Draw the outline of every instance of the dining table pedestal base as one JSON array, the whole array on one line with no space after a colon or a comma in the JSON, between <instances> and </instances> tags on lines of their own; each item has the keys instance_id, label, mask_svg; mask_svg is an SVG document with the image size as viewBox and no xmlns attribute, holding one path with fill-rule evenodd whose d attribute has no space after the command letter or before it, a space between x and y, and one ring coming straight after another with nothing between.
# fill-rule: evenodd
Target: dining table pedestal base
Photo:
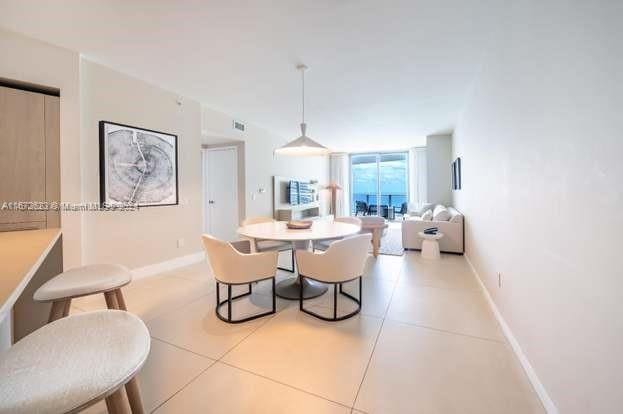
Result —
<instances>
[{"instance_id":1,"label":"dining table pedestal base","mask_svg":"<svg viewBox=\"0 0 623 414\"><path fill-rule=\"evenodd\" d=\"M284 280L276 284L276 295L281 298L291 300L299 300L300 292L300 277L295 277ZM303 299L310 299L323 295L329 288L325 285L306 278L303 283Z\"/></svg>"}]
</instances>

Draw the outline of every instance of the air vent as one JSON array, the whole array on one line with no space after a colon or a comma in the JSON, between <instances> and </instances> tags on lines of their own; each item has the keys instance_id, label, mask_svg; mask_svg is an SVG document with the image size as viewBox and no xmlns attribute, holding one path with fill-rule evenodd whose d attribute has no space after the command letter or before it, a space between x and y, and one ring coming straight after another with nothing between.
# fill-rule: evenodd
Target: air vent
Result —
<instances>
[{"instance_id":1,"label":"air vent","mask_svg":"<svg viewBox=\"0 0 623 414\"><path fill-rule=\"evenodd\" d=\"M233 122L233 128L242 132L244 132L246 128L246 126L243 122L235 120Z\"/></svg>"}]
</instances>

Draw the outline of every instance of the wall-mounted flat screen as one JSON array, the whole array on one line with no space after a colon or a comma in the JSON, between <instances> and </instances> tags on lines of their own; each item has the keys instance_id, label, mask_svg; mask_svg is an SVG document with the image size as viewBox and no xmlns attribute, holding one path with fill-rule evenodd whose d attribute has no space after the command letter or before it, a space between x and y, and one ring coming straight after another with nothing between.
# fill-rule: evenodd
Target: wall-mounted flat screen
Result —
<instances>
[{"instance_id":1,"label":"wall-mounted flat screen","mask_svg":"<svg viewBox=\"0 0 623 414\"><path fill-rule=\"evenodd\" d=\"M288 202L292 205L298 205L299 203L299 182L295 181L290 181L288 187L289 187L288 198Z\"/></svg>"},{"instance_id":2,"label":"wall-mounted flat screen","mask_svg":"<svg viewBox=\"0 0 623 414\"><path fill-rule=\"evenodd\" d=\"M288 185L288 201L291 205L308 204L313 202L313 194L311 184L308 182L297 181L291 180Z\"/></svg>"}]
</instances>

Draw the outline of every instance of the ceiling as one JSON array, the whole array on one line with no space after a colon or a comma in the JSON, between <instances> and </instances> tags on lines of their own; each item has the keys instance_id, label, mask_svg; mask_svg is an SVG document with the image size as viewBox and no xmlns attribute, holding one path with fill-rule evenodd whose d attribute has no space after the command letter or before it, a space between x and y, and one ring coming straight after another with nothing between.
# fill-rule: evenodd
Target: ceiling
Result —
<instances>
[{"instance_id":1,"label":"ceiling","mask_svg":"<svg viewBox=\"0 0 623 414\"><path fill-rule=\"evenodd\" d=\"M469 0L392 1L364 0L225 0L217 1L195 0L64 0L60 1L0 0L0 27L21 33L80 52L90 59L199 101L207 106L264 128L288 140L299 136L300 110L300 75L294 67L301 62L311 67L306 76L306 114L309 136L335 150L350 151L399 149L423 144L426 135L451 131L468 91L478 72L492 39L500 2Z\"/></svg>"}]
</instances>

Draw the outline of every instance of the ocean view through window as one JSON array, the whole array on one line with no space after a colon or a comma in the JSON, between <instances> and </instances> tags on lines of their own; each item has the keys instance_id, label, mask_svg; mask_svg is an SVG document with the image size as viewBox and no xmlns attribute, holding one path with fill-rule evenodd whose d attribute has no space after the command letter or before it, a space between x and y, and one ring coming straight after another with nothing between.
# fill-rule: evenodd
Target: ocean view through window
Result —
<instances>
[{"instance_id":1,"label":"ocean view through window","mask_svg":"<svg viewBox=\"0 0 623 414\"><path fill-rule=\"evenodd\" d=\"M393 219L395 215L400 213L402 205L408 201L408 154L404 152L396 153L351 154L351 214L356 215L380 215L386 218Z\"/></svg>"}]
</instances>

